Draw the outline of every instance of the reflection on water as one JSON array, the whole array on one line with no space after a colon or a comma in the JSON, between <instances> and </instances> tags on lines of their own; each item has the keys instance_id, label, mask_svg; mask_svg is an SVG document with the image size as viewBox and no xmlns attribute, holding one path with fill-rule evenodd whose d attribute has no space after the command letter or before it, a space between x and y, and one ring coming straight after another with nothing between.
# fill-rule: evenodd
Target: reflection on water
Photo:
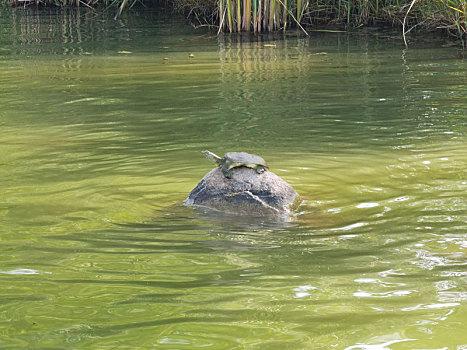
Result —
<instances>
[{"instance_id":1,"label":"reflection on water","mask_svg":"<svg viewBox=\"0 0 467 350\"><path fill-rule=\"evenodd\" d=\"M169 18L154 10L137 12L113 22L112 15L82 10L44 11L0 10L8 15L0 17L0 271L0 346L8 349L37 347L66 348L265 349L463 349L466 307L466 238L465 63L457 49L443 49L437 40L404 51L399 37L390 33L318 33L307 39L296 33L280 35L216 37L207 32L194 32L179 18ZM287 222L209 214L182 206L181 202L211 166L199 152L205 148L213 151L246 150L265 157L273 171L292 184L305 200L299 212Z\"/></svg>"}]
</instances>

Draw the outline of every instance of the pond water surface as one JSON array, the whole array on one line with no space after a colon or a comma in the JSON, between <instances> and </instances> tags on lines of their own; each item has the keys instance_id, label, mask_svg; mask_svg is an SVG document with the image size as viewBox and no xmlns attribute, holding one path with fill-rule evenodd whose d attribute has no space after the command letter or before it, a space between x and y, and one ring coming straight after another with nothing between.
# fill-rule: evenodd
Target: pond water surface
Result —
<instances>
[{"instance_id":1,"label":"pond water surface","mask_svg":"<svg viewBox=\"0 0 467 350\"><path fill-rule=\"evenodd\" d=\"M0 349L421 349L467 349L467 289L466 62L461 51L437 38L414 38L406 51L398 34L383 32L327 33L313 32L309 39L296 32L272 36L219 36L187 25L184 20L153 10L133 12L114 22L111 15L88 11L0 10ZM264 218L211 216L180 204L212 165L199 152L205 149L218 153L240 149L263 156L274 171L295 187L305 201L299 213L286 223Z\"/></svg>"}]
</instances>

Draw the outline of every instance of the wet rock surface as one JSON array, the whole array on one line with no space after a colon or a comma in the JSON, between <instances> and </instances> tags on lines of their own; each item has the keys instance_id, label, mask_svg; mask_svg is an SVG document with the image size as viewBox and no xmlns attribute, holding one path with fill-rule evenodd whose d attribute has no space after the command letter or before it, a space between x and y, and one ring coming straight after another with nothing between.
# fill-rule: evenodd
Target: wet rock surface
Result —
<instances>
[{"instance_id":1,"label":"wet rock surface","mask_svg":"<svg viewBox=\"0 0 467 350\"><path fill-rule=\"evenodd\" d=\"M243 167L232 169L232 178L229 179L225 177L220 169L216 168L207 173L194 189L190 193L184 203L190 206L202 206L229 213L247 214L252 215L285 214L289 214L297 201L298 195L291 185L269 170L259 175L254 169Z\"/></svg>"}]
</instances>

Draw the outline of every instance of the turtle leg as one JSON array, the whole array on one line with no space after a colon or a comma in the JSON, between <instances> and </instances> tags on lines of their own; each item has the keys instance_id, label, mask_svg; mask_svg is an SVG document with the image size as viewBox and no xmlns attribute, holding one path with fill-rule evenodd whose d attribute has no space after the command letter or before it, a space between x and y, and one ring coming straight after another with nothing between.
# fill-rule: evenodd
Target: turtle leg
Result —
<instances>
[{"instance_id":1,"label":"turtle leg","mask_svg":"<svg viewBox=\"0 0 467 350\"><path fill-rule=\"evenodd\" d=\"M265 168L260 166L256 167L256 172L259 174L263 173L265 170Z\"/></svg>"},{"instance_id":2,"label":"turtle leg","mask_svg":"<svg viewBox=\"0 0 467 350\"><path fill-rule=\"evenodd\" d=\"M230 179L232 178L232 174L230 170L224 167L221 168L223 174L226 178Z\"/></svg>"}]
</instances>

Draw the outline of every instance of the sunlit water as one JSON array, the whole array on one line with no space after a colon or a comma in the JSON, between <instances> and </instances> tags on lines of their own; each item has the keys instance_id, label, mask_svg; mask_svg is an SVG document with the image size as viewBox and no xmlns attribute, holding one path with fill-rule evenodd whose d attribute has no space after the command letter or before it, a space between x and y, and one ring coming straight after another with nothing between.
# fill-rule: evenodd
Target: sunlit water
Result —
<instances>
[{"instance_id":1,"label":"sunlit water","mask_svg":"<svg viewBox=\"0 0 467 350\"><path fill-rule=\"evenodd\" d=\"M459 48L445 47L441 39L412 38L411 47L406 51L398 34L381 32L313 33L309 39L293 31L284 36L221 37L187 26L182 18L168 18L159 11L139 11L113 22L111 14L97 14L83 9L79 12L41 12L0 9L0 349L8 349L416 349L467 349L467 288L466 63ZM266 218L225 217L203 213L180 205L189 192L212 166L199 151L206 149L222 154L233 149L253 152L266 158L272 170L293 185L305 202L290 222L279 222Z\"/></svg>"}]
</instances>

